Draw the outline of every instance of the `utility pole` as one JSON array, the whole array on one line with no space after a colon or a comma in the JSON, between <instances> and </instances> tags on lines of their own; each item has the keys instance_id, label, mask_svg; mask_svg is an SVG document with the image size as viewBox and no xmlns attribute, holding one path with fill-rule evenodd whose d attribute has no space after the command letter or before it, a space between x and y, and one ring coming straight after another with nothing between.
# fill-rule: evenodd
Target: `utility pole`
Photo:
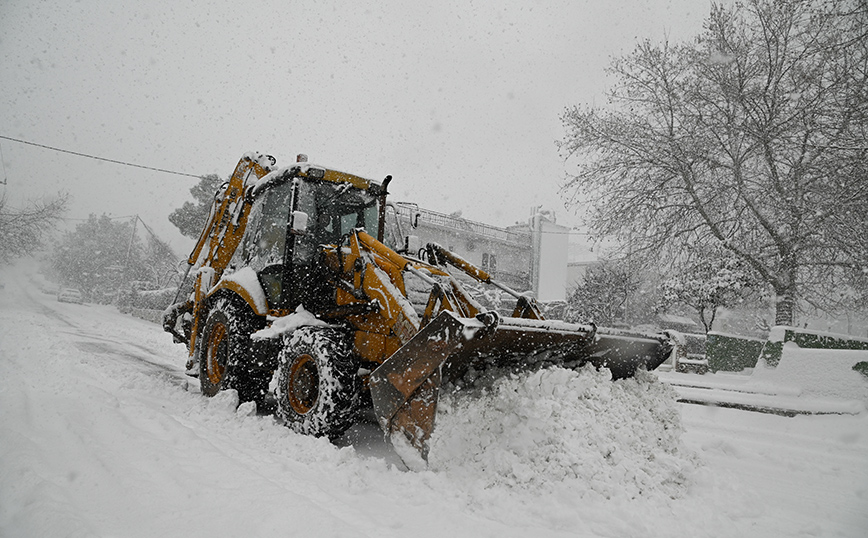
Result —
<instances>
[{"instance_id":1,"label":"utility pole","mask_svg":"<svg viewBox=\"0 0 868 538\"><path fill-rule=\"evenodd\" d=\"M5 161L3 157L2 150L2 146L0 146L0 165L2 165L3 173L3 179L1 183L0 181L0 184L5 185L7 185L7 177L5 167Z\"/></svg>"},{"instance_id":2,"label":"utility pole","mask_svg":"<svg viewBox=\"0 0 868 538\"><path fill-rule=\"evenodd\" d=\"M124 276L125 280L128 276L129 268L129 262L133 245L135 239L136 233L137 223L140 217L136 214L133 218L132 223L132 231L129 242L124 265Z\"/></svg>"}]
</instances>

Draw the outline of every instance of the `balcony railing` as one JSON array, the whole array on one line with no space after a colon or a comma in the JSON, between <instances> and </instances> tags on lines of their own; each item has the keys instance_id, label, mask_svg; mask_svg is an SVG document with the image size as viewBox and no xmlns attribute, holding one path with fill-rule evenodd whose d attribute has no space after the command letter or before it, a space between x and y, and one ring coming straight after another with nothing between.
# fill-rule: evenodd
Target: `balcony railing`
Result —
<instances>
[{"instance_id":1,"label":"balcony railing","mask_svg":"<svg viewBox=\"0 0 868 538\"><path fill-rule=\"evenodd\" d=\"M530 233L510 230L486 224L425 209L409 204L399 203L395 205L399 217L412 221L417 214L420 220L434 225L472 233L484 237L521 244L529 244L531 239Z\"/></svg>"}]
</instances>

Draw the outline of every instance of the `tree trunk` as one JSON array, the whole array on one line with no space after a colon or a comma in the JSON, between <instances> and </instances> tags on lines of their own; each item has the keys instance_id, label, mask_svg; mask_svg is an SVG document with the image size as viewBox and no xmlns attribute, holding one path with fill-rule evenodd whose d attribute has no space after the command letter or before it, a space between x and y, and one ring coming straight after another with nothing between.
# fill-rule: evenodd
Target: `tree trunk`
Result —
<instances>
[{"instance_id":1,"label":"tree trunk","mask_svg":"<svg viewBox=\"0 0 868 538\"><path fill-rule=\"evenodd\" d=\"M797 287L798 265L788 244L783 253L779 270L779 279L774 287L776 295L776 306L775 325L793 326L794 322L796 300L798 296Z\"/></svg>"},{"instance_id":2,"label":"tree trunk","mask_svg":"<svg viewBox=\"0 0 868 538\"><path fill-rule=\"evenodd\" d=\"M704 327L706 335L711 330L716 316L716 306L712 306L710 309L710 319L706 320L705 312L705 308L701 307L699 310L699 314L700 320Z\"/></svg>"},{"instance_id":3,"label":"tree trunk","mask_svg":"<svg viewBox=\"0 0 868 538\"><path fill-rule=\"evenodd\" d=\"M781 292L777 292L776 303L775 325L793 326L794 320L795 293L792 290L785 290Z\"/></svg>"}]
</instances>

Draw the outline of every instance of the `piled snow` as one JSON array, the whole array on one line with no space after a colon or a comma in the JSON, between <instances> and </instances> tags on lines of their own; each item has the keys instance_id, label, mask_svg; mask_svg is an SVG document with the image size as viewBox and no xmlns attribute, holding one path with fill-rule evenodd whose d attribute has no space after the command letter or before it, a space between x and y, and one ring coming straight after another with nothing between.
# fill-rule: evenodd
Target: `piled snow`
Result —
<instances>
[{"instance_id":1,"label":"piled snow","mask_svg":"<svg viewBox=\"0 0 868 538\"><path fill-rule=\"evenodd\" d=\"M610 372L589 366L579 371L555 368L503 378L476 397L460 397L460 393L441 395L436 427L432 436L429 460L432 470L481 483L486 488L515 487L543 492L568 492L574 496L624 500L659 495L671 498L683 497L698 460L681 442L682 428L672 389L647 372L639 372L635 378L611 382Z\"/></svg>"},{"instance_id":2,"label":"piled snow","mask_svg":"<svg viewBox=\"0 0 868 538\"><path fill-rule=\"evenodd\" d=\"M252 334L251 337L255 340L261 340L273 338L285 334L290 334L299 328L304 326L331 327L328 323L316 317L299 304L294 313L287 316L274 318L270 317L271 325Z\"/></svg>"},{"instance_id":3,"label":"piled snow","mask_svg":"<svg viewBox=\"0 0 868 538\"><path fill-rule=\"evenodd\" d=\"M773 326L769 332L768 341L773 342L784 342L787 331L793 331L803 335L813 335L819 337L819 340L833 341L847 341L864 342L868 343L868 338L845 334L794 327L786 326Z\"/></svg>"},{"instance_id":4,"label":"piled snow","mask_svg":"<svg viewBox=\"0 0 868 538\"><path fill-rule=\"evenodd\" d=\"M233 282L248 292L258 312L266 312L268 308L266 297L256 274L254 270L250 267L245 267L233 272L226 271L221 279L221 282Z\"/></svg>"},{"instance_id":5,"label":"piled snow","mask_svg":"<svg viewBox=\"0 0 868 538\"><path fill-rule=\"evenodd\" d=\"M868 380L852 368L857 362L868 361L868 350L836 350L801 348L793 342L786 342L783 347L782 357L777 367L771 368L760 365L752 372L751 387L772 386L779 393L861 401L868 405Z\"/></svg>"},{"instance_id":6,"label":"piled snow","mask_svg":"<svg viewBox=\"0 0 868 538\"><path fill-rule=\"evenodd\" d=\"M0 297L0 536L89 536L156 537L272 536L471 537L526 538L530 537L721 538L812 536L864 537L868 522L868 415L784 417L724 408L671 403L668 387L651 374L613 383L596 371L552 371L501 379L477 401L444 394L428 471L407 473L375 424L356 424L339 442L297 434L245 403L238 408L234 390L207 399L183 372L187 353L156 325L121 314L111 306L58 303L54 297L36 293L23 276L0 272L7 284ZM540 477L521 474L522 464Z\"/></svg>"}]
</instances>

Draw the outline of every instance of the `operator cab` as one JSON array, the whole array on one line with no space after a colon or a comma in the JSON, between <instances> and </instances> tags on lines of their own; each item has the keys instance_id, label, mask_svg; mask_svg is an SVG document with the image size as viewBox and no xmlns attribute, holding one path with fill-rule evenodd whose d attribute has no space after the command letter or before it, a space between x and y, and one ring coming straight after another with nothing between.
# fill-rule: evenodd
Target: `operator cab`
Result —
<instances>
[{"instance_id":1,"label":"operator cab","mask_svg":"<svg viewBox=\"0 0 868 538\"><path fill-rule=\"evenodd\" d=\"M252 203L244 236L231 264L237 267L249 266L257 273L270 309L294 309L301 303L310 311L324 310L334 304L334 289L329 285L328 271L319 256L326 244L336 248L353 229L362 228L381 237L380 210L385 201L385 191L380 185L358 177L317 167L298 165L270 173L251 189Z\"/></svg>"}]
</instances>

